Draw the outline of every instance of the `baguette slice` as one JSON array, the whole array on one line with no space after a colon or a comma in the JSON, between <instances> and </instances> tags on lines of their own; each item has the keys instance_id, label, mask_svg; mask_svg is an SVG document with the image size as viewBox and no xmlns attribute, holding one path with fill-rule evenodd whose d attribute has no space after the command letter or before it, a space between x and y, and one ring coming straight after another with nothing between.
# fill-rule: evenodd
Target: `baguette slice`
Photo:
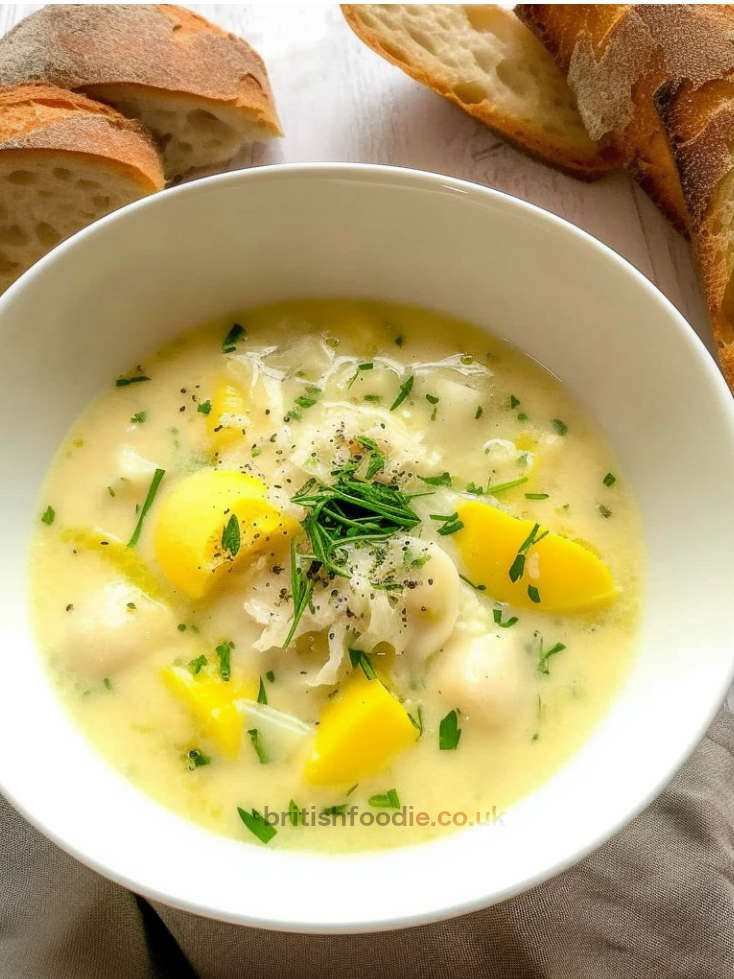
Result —
<instances>
[{"instance_id":1,"label":"baguette slice","mask_svg":"<svg viewBox=\"0 0 734 979\"><path fill-rule=\"evenodd\" d=\"M655 95L664 84L689 79L697 86L734 68L734 46L730 40L734 24L734 8L730 5L646 4L642 5L580 4L519 5L514 9L519 17L544 43L567 78L576 97L580 113L591 136L620 153L626 165L652 199L684 234L687 230L688 213L675 162L655 106Z\"/></svg>"},{"instance_id":2,"label":"baguette slice","mask_svg":"<svg viewBox=\"0 0 734 979\"><path fill-rule=\"evenodd\" d=\"M700 276L711 319L718 357L725 378L734 394L734 72L727 78L709 82L697 88L689 82L670 83L662 88L657 97L658 108L670 138L690 216L691 236L699 267Z\"/></svg>"},{"instance_id":3,"label":"baguette slice","mask_svg":"<svg viewBox=\"0 0 734 979\"><path fill-rule=\"evenodd\" d=\"M587 135L566 82L546 51L510 11L491 5L390 5L341 5L344 16L356 35L377 53L493 129L498 134L534 156L579 178L594 179L617 164L613 151L602 151Z\"/></svg>"},{"instance_id":4,"label":"baguette slice","mask_svg":"<svg viewBox=\"0 0 734 979\"><path fill-rule=\"evenodd\" d=\"M51 5L25 18L0 40L0 86L38 81L81 92L117 108L123 114L140 120L153 134L163 153L166 178L175 179L196 168L220 166L230 161L244 145L281 134L266 70L260 57L248 44L191 12L173 5L127 4Z\"/></svg>"},{"instance_id":5,"label":"baguette slice","mask_svg":"<svg viewBox=\"0 0 734 979\"><path fill-rule=\"evenodd\" d=\"M154 146L138 124L83 96L44 85L29 85L0 89L0 291L61 240L110 211L164 187L161 162Z\"/></svg>"}]
</instances>

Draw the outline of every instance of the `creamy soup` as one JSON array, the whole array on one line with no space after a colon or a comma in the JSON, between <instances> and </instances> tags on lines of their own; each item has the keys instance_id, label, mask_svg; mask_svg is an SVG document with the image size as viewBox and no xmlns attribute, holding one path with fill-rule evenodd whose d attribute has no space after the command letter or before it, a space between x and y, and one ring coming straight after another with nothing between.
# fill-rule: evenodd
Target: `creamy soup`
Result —
<instances>
[{"instance_id":1,"label":"creamy soup","mask_svg":"<svg viewBox=\"0 0 734 979\"><path fill-rule=\"evenodd\" d=\"M634 502L616 460L592 423L552 377L520 352L466 324L422 310L371 302L307 300L260 308L187 332L111 382L74 424L47 477L32 554L32 593L36 627L55 683L78 723L109 760L146 793L207 828L260 845L341 850L413 843L478 822L500 822L514 803L549 778L597 725L631 663L640 598L641 538Z\"/></svg>"}]
</instances>

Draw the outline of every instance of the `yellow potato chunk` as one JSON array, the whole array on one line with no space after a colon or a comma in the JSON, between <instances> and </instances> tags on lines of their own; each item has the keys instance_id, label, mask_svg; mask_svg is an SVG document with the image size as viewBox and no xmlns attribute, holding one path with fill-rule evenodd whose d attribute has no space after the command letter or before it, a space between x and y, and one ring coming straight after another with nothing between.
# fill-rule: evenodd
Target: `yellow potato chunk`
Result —
<instances>
[{"instance_id":1,"label":"yellow potato chunk","mask_svg":"<svg viewBox=\"0 0 734 979\"><path fill-rule=\"evenodd\" d=\"M191 598L196 599L203 597L223 573L297 529L296 522L283 514L265 499L265 487L261 481L240 472L208 469L196 472L177 483L160 504L154 529L154 549L159 566L171 584ZM226 526L231 531L223 541ZM231 523L234 514L236 526Z\"/></svg>"},{"instance_id":2,"label":"yellow potato chunk","mask_svg":"<svg viewBox=\"0 0 734 979\"><path fill-rule=\"evenodd\" d=\"M456 508L464 527L452 536L465 567L467 577L476 585L483 585L491 598L522 608L532 608L544 611L571 611L587 609L615 598L616 590L609 570L592 551L578 543L553 533L549 533L527 548L521 574L515 582L511 580L510 571L521 547L533 530L533 521L518 519L499 509L478 501L468 501ZM541 527L535 536L540 538L544 531ZM539 599L534 601L528 589Z\"/></svg>"},{"instance_id":3,"label":"yellow potato chunk","mask_svg":"<svg viewBox=\"0 0 734 979\"><path fill-rule=\"evenodd\" d=\"M322 714L311 755L306 763L304 775L311 784L330 784L352 781L379 772L394 755L412 744L419 734L405 710L378 679L369 680L362 672L354 674L347 682L337 698L329 702Z\"/></svg>"},{"instance_id":4,"label":"yellow potato chunk","mask_svg":"<svg viewBox=\"0 0 734 979\"><path fill-rule=\"evenodd\" d=\"M194 676L188 668L172 666L161 670L161 676L168 690L185 705L203 734L211 739L221 751L229 757L234 757L240 750L244 717L234 702L241 698L254 699L258 693L256 683L231 680L226 682L218 675L203 670Z\"/></svg>"},{"instance_id":5,"label":"yellow potato chunk","mask_svg":"<svg viewBox=\"0 0 734 979\"><path fill-rule=\"evenodd\" d=\"M243 438L243 430L246 424L247 400L244 390L226 376L221 376L216 383L211 399L211 409L206 418L207 428L214 447L218 449L228 448Z\"/></svg>"}]
</instances>

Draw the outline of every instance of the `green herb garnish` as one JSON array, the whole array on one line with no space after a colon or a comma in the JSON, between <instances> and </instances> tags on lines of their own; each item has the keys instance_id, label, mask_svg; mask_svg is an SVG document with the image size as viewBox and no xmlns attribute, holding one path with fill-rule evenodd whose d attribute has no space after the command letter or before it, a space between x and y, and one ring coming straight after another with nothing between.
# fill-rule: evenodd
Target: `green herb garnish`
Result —
<instances>
[{"instance_id":1,"label":"green herb garnish","mask_svg":"<svg viewBox=\"0 0 734 979\"><path fill-rule=\"evenodd\" d=\"M458 518L458 514L455 510L451 515L430 514L430 519L440 522L442 522L442 526L438 528L437 533L443 536L450 535L462 529L464 526L463 522Z\"/></svg>"},{"instance_id":2,"label":"green herb garnish","mask_svg":"<svg viewBox=\"0 0 734 979\"><path fill-rule=\"evenodd\" d=\"M269 762L269 758L263 746L258 729L250 729L248 732L253 748L261 764L266 764Z\"/></svg>"},{"instance_id":3,"label":"green herb garnish","mask_svg":"<svg viewBox=\"0 0 734 979\"><path fill-rule=\"evenodd\" d=\"M232 641L227 640L217 646L215 651L219 659L220 676L225 681L229 681L231 674L231 651L234 646Z\"/></svg>"},{"instance_id":4,"label":"green herb garnish","mask_svg":"<svg viewBox=\"0 0 734 979\"><path fill-rule=\"evenodd\" d=\"M205 400L197 405L197 412L207 415L211 412L211 400Z\"/></svg>"},{"instance_id":5,"label":"green herb garnish","mask_svg":"<svg viewBox=\"0 0 734 979\"><path fill-rule=\"evenodd\" d=\"M208 662L207 657L203 654L202 654L189 661L188 667L192 675L197 675Z\"/></svg>"},{"instance_id":6,"label":"green herb garnish","mask_svg":"<svg viewBox=\"0 0 734 979\"><path fill-rule=\"evenodd\" d=\"M549 493L525 493L524 495L526 499L533 500L543 500L549 498Z\"/></svg>"},{"instance_id":7,"label":"green herb garnish","mask_svg":"<svg viewBox=\"0 0 734 979\"><path fill-rule=\"evenodd\" d=\"M567 424L559 418L552 419L552 423L557 433L562 436L567 434L568 428Z\"/></svg>"},{"instance_id":8,"label":"green herb garnish","mask_svg":"<svg viewBox=\"0 0 734 979\"><path fill-rule=\"evenodd\" d=\"M269 682L272 683L275 681L275 676L274 671L270 670L266 672L266 677Z\"/></svg>"},{"instance_id":9,"label":"green herb garnish","mask_svg":"<svg viewBox=\"0 0 734 979\"><path fill-rule=\"evenodd\" d=\"M496 495L501 492L511 489L517 486L522 485L528 481L528 477L524 476L506 482L494 485L488 485L486 491L489 495Z\"/></svg>"},{"instance_id":10,"label":"green herb garnish","mask_svg":"<svg viewBox=\"0 0 734 979\"><path fill-rule=\"evenodd\" d=\"M295 827L302 823L302 810L292 798L288 805L288 812L291 825Z\"/></svg>"},{"instance_id":11,"label":"green herb garnish","mask_svg":"<svg viewBox=\"0 0 734 979\"><path fill-rule=\"evenodd\" d=\"M257 703L267 705L268 701L267 694L264 682L262 676L260 676L259 683L259 687L257 697Z\"/></svg>"},{"instance_id":12,"label":"green herb garnish","mask_svg":"<svg viewBox=\"0 0 734 979\"><path fill-rule=\"evenodd\" d=\"M294 608L293 620L287 636L283 644L283 648L287 648L293 637L300 621L311 599L314 582L300 566L299 559L295 546L295 540L291 540L291 591Z\"/></svg>"},{"instance_id":13,"label":"green herb garnish","mask_svg":"<svg viewBox=\"0 0 734 979\"><path fill-rule=\"evenodd\" d=\"M441 720L439 728L439 746L440 750L453 750L457 748L461 735L461 730L458 726L458 715L456 710L452 710Z\"/></svg>"},{"instance_id":14,"label":"green herb garnish","mask_svg":"<svg viewBox=\"0 0 734 979\"><path fill-rule=\"evenodd\" d=\"M165 470L157 468L154 474L142 507L139 513L139 517L135 528L127 546L131 548L136 546L140 536L144 520L153 502L161 481L165 474Z\"/></svg>"},{"instance_id":15,"label":"green herb garnish","mask_svg":"<svg viewBox=\"0 0 734 979\"><path fill-rule=\"evenodd\" d=\"M241 539L238 517L233 513L230 517L222 532L221 541L222 550L230 553L231 557L235 557L240 549Z\"/></svg>"},{"instance_id":16,"label":"green herb garnish","mask_svg":"<svg viewBox=\"0 0 734 979\"><path fill-rule=\"evenodd\" d=\"M483 584L476 584L466 577L460 573L459 578L475 590L480 591L486 591L486 586Z\"/></svg>"},{"instance_id":17,"label":"green herb garnish","mask_svg":"<svg viewBox=\"0 0 734 979\"><path fill-rule=\"evenodd\" d=\"M123 387L135 383L139 383L149 381L151 377L141 374L127 377L118 377L115 382L115 387Z\"/></svg>"},{"instance_id":18,"label":"green herb garnish","mask_svg":"<svg viewBox=\"0 0 734 979\"><path fill-rule=\"evenodd\" d=\"M389 808L400 809L400 803L396 788L392 788L383 794L376 794L369 797L368 802L369 805L376 808Z\"/></svg>"},{"instance_id":19,"label":"green herb garnish","mask_svg":"<svg viewBox=\"0 0 734 979\"><path fill-rule=\"evenodd\" d=\"M193 748L187 752L187 766L190 771L192 771L199 767L205 766L211 763L211 758L198 748Z\"/></svg>"},{"instance_id":20,"label":"green herb garnish","mask_svg":"<svg viewBox=\"0 0 734 979\"><path fill-rule=\"evenodd\" d=\"M537 603L541 602L539 591L537 587L533 585L528 585L527 592L528 596L532 602Z\"/></svg>"},{"instance_id":21,"label":"green herb garnish","mask_svg":"<svg viewBox=\"0 0 734 979\"><path fill-rule=\"evenodd\" d=\"M548 660L553 656L567 648L564 643L557 642L548 650L544 649L543 639L542 635L538 634L539 638L538 660L537 667L538 672L545 675L549 674Z\"/></svg>"},{"instance_id":22,"label":"green herb garnish","mask_svg":"<svg viewBox=\"0 0 734 979\"><path fill-rule=\"evenodd\" d=\"M483 408L480 404L480 406L477 406L474 417L476 421L477 420L482 417L483 412Z\"/></svg>"},{"instance_id":23,"label":"green herb garnish","mask_svg":"<svg viewBox=\"0 0 734 979\"><path fill-rule=\"evenodd\" d=\"M376 673L368 654L362 650L350 648L349 654L352 667L355 669L359 666L368 680L372 680L376 679Z\"/></svg>"},{"instance_id":24,"label":"green herb garnish","mask_svg":"<svg viewBox=\"0 0 734 979\"><path fill-rule=\"evenodd\" d=\"M326 807L321 810L321 813L327 815L340 815L345 813L347 808L347 804L343 803Z\"/></svg>"},{"instance_id":25,"label":"green herb garnish","mask_svg":"<svg viewBox=\"0 0 734 979\"><path fill-rule=\"evenodd\" d=\"M138 412L137 412L131 416L130 421L131 423L136 424L145 423L147 416L147 411L143 410Z\"/></svg>"},{"instance_id":26,"label":"green herb garnish","mask_svg":"<svg viewBox=\"0 0 734 979\"><path fill-rule=\"evenodd\" d=\"M418 705L415 716L408 712L408 716L413 726L419 731L419 737L421 737L424 729L423 724L423 713L422 706Z\"/></svg>"},{"instance_id":27,"label":"green herb garnish","mask_svg":"<svg viewBox=\"0 0 734 979\"><path fill-rule=\"evenodd\" d=\"M520 400L511 393L509 400L510 408L513 409L517 407L520 404Z\"/></svg>"},{"instance_id":28,"label":"green herb garnish","mask_svg":"<svg viewBox=\"0 0 734 979\"><path fill-rule=\"evenodd\" d=\"M41 516L41 521L45 524L49 526L53 524L55 517L55 511L52 506L48 505L44 511Z\"/></svg>"},{"instance_id":29,"label":"green herb garnish","mask_svg":"<svg viewBox=\"0 0 734 979\"><path fill-rule=\"evenodd\" d=\"M363 396L363 400L368 402L377 403L381 402L382 398L379 394L366 394Z\"/></svg>"},{"instance_id":30,"label":"green herb garnish","mask_svg":"<svg viewBox=\"0 0 734 979\"><path fill-rule=\"evenodd\" d=\"M412 390L414 382L414 378L412 374L407 380L400 385L399 393L390 407L390 411L396 410L408 396Z\"/></svg>"},{"instance_id":31,"label":"green herb garnish","mask_svg":"<svg viewBox=\"0 0 734 979\"><path fill-rule=\"evenodd\" d=\"M259 839L262 843L267 844L276 835L277 831L274 827L270 825L258 811L253 808L250 813L237 806L238 813L242 821L249 831Z\"/></svg>"},{"instance_id":32,"label":"green herb garnish","mask_svg":"<svg viewBox=\"0 0 734 979\"><path fill-rule=\"evenodd\" d=\"M603 504L599 504L598 509L601 516L605 518L609 518L612 514L612 510Z\"/></svg>"},{"instance_id":33,"label":"green herb garnish","mask_svg":"<svg viewBox=\"0 0 734 979\"><path fill-rule=\"evenodd\" d=\"M246 329L239 324L234 323L226 335L222 343L222 353L230 353L235 351L237 343L246 335Z\"/></svg>"},{"instance_id":34,"label":"green herb garnish","mask_svg":"<svg viewBox=\"0 0 734 979\"><path fill-rule=\"evenodd\" d=\"M484 487L473 482L469 482L466 488L466 492L476 495L484 495L485 491Z\"/></svg>"},{"instance_id":35,"label":"green herb garnish","mask_svg":"<svg viewBox=\"0 0 734 979\"><path fill-rule=\"evenodd\" d=\"M531 546L535 545L546 536L548 531L543 532L540 536L537 536L541 526L535 522L532 529L526 538L520 546L511 566L509 570L509 575L510 579L513 583L519 580L523 576L525 565L526 555Z\"/></svg>"},{"instance_id":36,"label":"green herb garnish","mask_svg":"<svg viewBox=\"0 0 734 979\"><path fill-rule=\"evenodd\" d=\"M502 609L496 606L493 610L493 617L495 624L502 628L509 628L515 625L518 621L518 616L512 616L506 620L503 621L502 616Z\"/></svg>"},{"instance_id":37,"label":"green herb garnish","mask_svg":"<svg viewBox=\"0 0 734 979\"><path fill-rule=\"evenodd\" d=\"M616 476L611 472L607 472L602 481L605 486L610 487L616 482Z\"/></svg>"},{"instance_id":38,"label":"green herb garnish","mask_svg":"<svg viewBox=\"0 0 734 979\"><path fill-rule=\"evenodd\" d=\"M442 473L435 476L424 477L419 475L418 477L420 480L428 485L437 486L443 486L452 487L452 478L449 472L445 471Z\"/></svg>"},{"instance_id":39,"label":"green herb garnish","mask_svg":"<svg viewBox=\"0 0 734 979\"><path fill-rule=\"evenodd\" d=\"M430 394L426 394L426 401L433 406L430 418L431 421L435 421L437 414L437 409L439 401L439 397Z\"/></svg>"},{"instance_id":40,"label":"green herb garnish","mask_svg":"<svg viewBox=\"0 0 734 979\"><path fill-rule=\"evenodd\" d=\"M359 364L355 372L349 380L347 384L347 389L351 389L352 386L360 375L360 373L372 370L374 368L374 364L371 362L366 362L368 363Z\"/></svg>"},{"instance_id":41,"label":"green herb garnish","mask_svg":"<svg viewBox=\"0 0 734 979\"><path fill-rule=\"evenodd\" d=\"M108 690L112 690L112 683L109 677L104 677L103 680L104 687Z\"/></svg>"}]
</instances>

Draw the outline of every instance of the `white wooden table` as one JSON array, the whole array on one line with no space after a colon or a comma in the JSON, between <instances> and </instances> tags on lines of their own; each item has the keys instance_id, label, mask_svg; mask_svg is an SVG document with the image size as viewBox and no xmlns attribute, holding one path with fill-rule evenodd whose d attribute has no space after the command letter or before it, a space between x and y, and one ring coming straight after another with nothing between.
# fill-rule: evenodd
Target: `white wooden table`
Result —
<instances>
[{"instance_id":1,"label":"white wooden table","mask_svg":"<svg viewBox=\"0 0 734 979\"><path fill-rule=\"evenodd\" d=\"M712 350L711 333L687 245L632 180L620 172L588 185L535 162L497 138L493 133L380 58L360 42L345 23L337 4L285 5L274 3L246 4L191 4L187 5L219 25L244 37L257 49L266 62L285 135L283 139L255 146L234 163L241 166L286 162L339 161L392 164L448 174L496 188L557 213L603 241L626 258L665 292ZM0 33L42 5L38 4L0 4ZM734 693L729 693L729 704L734 710Z\"/></svg>"}]
</instances>

